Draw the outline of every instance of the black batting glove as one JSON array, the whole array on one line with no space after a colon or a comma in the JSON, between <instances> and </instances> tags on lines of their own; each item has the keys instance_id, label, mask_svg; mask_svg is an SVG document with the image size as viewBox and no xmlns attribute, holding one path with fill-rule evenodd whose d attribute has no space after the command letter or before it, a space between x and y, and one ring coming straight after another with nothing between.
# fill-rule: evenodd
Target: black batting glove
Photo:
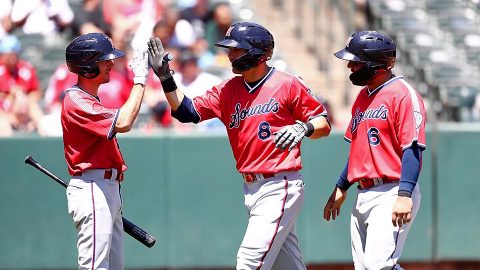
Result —
<instances>
[{"instance_id":1,"label":"black batting glove","mask_svg":"<svg viewBox=\"0 0 480 270\"><path fill-rule=\"evenodd\" d=\"M288 147L288 151L292 150L305 136L309 131L309 129L306 124L302 122L297 120L295 124L286 126L273 134L275 135L274 142L279 149L284 150Z\"/></svg>"},{"instance_id":2,"label":"black batting glove","mask_svg":"<svg viewBox=\"0 0 480 270\"><path fill-rule=\"evenodd\" d=\"M152 68L154 72L160 80L162 82L167 80L172 77L172 72L169 67L168 61L173 60L168 53L166 53L160 40L157 36L156 38L151 37L148 43L148 49L149 61Z\"/></svg>"}]
</instances>

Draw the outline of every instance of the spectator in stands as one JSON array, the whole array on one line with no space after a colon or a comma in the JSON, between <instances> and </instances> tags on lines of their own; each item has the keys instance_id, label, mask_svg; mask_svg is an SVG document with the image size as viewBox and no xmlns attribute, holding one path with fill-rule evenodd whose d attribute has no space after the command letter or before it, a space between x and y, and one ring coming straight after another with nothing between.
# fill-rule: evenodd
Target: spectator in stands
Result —
<instances>
[{"instance_id":1,"label":"spectator in stands","mask_svg":"<svg viewBox=\"0 0 480 270\"><path fill-rule=\"evenodd\" d=\"M475 95L475 100L472 109L472 120L477 122L480 121L480 93Z\"/></svg>"},{"instance_id":2,"label":"spectator in stands","mask_svg":"<svg viewBox=\"0 0 480 270\"><path fill-rule=\"evenodd\" d=\"M209 47L208 42L206 39L199 37L201 38L197 38L194 42L190 47L190 48L198 58L197 62L200 68L203 69L215 66L216 62L216 55L209 50L208 47ZM228 70L230 69L226 68L224 69Z\"/></svg>"},{"instance_id":3,"label":"spectator in stands","mask_svg":"<svg viewBox=\"0 0 480 270\"><path fill-rule=\"evenodd\" d=\"M49 0L18 0L13 2L11 17L12 23L14 27L22 27L25 34L42 34L48 36L62 31L71 24L74 18L73 12L67 0L57 0L53 1Z\"/></svg>"},{"instance_id":4,"label":"spectator in stands","mask_svg":"<svg viewBox=\"0 0 480 270\"><path fill-rule=\"evenodd\" d=\"M205 38L208 42L209 46L209 50L216 55L215 62L217 66L230 67L230 61L229 61L225 51L215 46L215 42L224 38L225 34L229 28L234 22L233 13L229 3L225 2L220 2L213 6L212 11L212 16L210 20L206 23L205 30Z\"/></svg>"},{"instance_id":5,"label":"spectator in stands","mask_svg":"<svg viewBox=\"0 0 480 270\"><path fill-rule=\"evenodd\" d=\"M231 8L228 2L220 2L212 7L212 15L210 19L206 24L205 29L205 37L209 44L209 49L213 52L224 51L215 46L215 42L222 39L229 28L233 24L234 20Z\"/></svg>"},{"instance_id":6,"label":"spectator in stands","mask_svg":"<svg viewBox=\"0 0 480 270\"><path fill-rule=\"evenodd\" d=\"M184 93L187 97L192 98L203 95L210 88L222 82L221 78L205 71L201 70L198 64L198 57L190 50L181 51L178 68L173 76L176 82L178 87L182 89ZM188 129L195 128L203 130L218 128L224 129L224 125L219 121L221 120L215 118L210 120L204 121L196 125L189 123L183 124L177 121L174 121L175 124L179 124L177 128Z\"/></svg>"},{"instance_id":7,"label":"spectator in stands","mask_svg":"<svg viewBox=\"0 0 480 270\"><path fill-rule=\"evenodd\" d=\"M205 25L207 21L208 21L210 17L209 2L208 0L196 0L193 6L184 9L180 11L180 18L189 22L193 27L195 34L197 38L204 37L205 33Z\"/></svg>"},{"instance_id":8,"label":"spectator in stands","mask_svg":"<svg viewBox=\"0 0 480 270\"><path fill-rule=\"evenodd\" d=\"M58 66L53 74L49 79L43 101L45 114L40 121L38 131L41 136L62 136L61 117L61 104L65 94L65 90L76 84L77 80L77 75L69 71L66 63L63 63L59 66Z\"/></svg>"},{"instance_id":9,"label":"spectator in stands","mask_svg":"<svg viewBox=\"0 0 480 270\"><path fill-rule=\"evenodd\" d=\"M101 7L101 0L84 0L80 9L76 10L74 19L72 25L73 34L75 37L81 35L88 33L93 33L95 32L104 33L111 36L110 29L111 25L107 23L104 19L103 14Z\"/></svg>"},{"instance_id":10,"label":"spectator in stands","mask_svg":"<svg viewBox=\"0 0 480 270\"><path fill-rule=\"evenodd\" d=\"M188 21L184 20L179 20L178 13L173 9L169 14L169 15L160 20L154 25L153 30L153 36L159 37L164 43L165 41L165 46L172 48L183 49L192 46L196 40L196 36L194 30L192 26Z\"/></svg>"},{"instance_id":11,"label":"spectator in stands","mask_svg":"<svg viewBox=\"0 0 480 270\"><path fill-rule=\"evenodd\" d=\"M213 86L218 84L222 81L219 77L204 71L202 71L198 65L198 58L191 50L186 50L181 52L180 56L178 69L175 71L174 78L179 88L183 89L184 94L190 98L202 95L207 90Z\"/></svg>"},{"instance_id":12,"label":"spectator in stands","mask_svg":"<svg viewBox=\"0 0 480 270\"><path fill-rule=\"evenodd\" d=\"M8 117L12 131L31 132L37 130L38 124L44 113L38 104L42 95L40 87L40 82L36 74L35 68L27 61L20 59L19 54L21 49L21 45L18 39L12 35L8 35L0 39L0 91L2 94L2 101L1 108Z\"/></svg>"},{"instance_id":13,"label":"spectator in stands","mask_svg":"<svg viewBox=\"0 0 480 270\"><path fill-rule=\"evenodd\" d=\"M10 16L11 15L12 1L10 0L4 0L0 1L0 39L7 34L12 30L12 24Z\"/></svg>"},{"instance_id":14,"label":"spectator in stands","mask_svg":"<svg viewBox=\"0 0 480 270\"><path fill-rule=\"evenodd\" d=\"M129 44L133 49L145 47L145 41L148 40L151 35L151 30L156 22L166 16L170 11L167 12L167 8L163 0L103 0L103 12L105 21L112 26L111 31L111 37L116 45L120 40L123 43Z\"/></svg>"}]
</instances>

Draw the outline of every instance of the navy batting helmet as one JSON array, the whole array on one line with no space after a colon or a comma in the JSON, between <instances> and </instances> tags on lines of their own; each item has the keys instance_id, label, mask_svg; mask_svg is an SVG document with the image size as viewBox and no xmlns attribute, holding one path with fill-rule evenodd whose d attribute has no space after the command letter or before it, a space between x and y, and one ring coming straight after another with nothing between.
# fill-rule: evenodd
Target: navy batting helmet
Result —
<instances>
[{"instance_id":1,"label":"navy batting helmet","mask_svg":"<svg viewBox=\"0 0 480 270\"><path fill-rule=\"evenodd\" d=\"M99 73L99 69L96 63L102 61L110 60L125 56L124 52L116 49L113 45L112 40L106 35L102 33L89 33L76 38L66 47L66 60L68 68L71 72L78 74L80 76L88 78L95 78Z\"/></svg>"},{"instance_id":2,"label":"navy batting helmet","mask_svg":"<svg viewBox=\"0 0 480 270\"><path fill-rule=\"evenodd\" d=\"M387 70L392 68L391 61L396 58L396 46L392 39L391 39L386 35L382 33L374 31L359 31L351 35L345 48L333 54L338 58L350 61L366 63L362 69L351 74L350 78L355 85L366 85L367 81L373 77L377 72L378 69L382 69Z\"/></svg>"},{"instance_id":3,"label":"navy batting helmet","mask_svg":"<svg viewBox=\"0 0 480 270\"><path fill-rule=\"evenodd\" d=\"M274 48L274 40L272 34L264 27L258 24L247 22L240 22L232 25L227 31L224 39L214 44L219 47L232 48L239 48L247 50L247 53L232 61L232 66L239 71L244 71L257 66L261 63L267 61L270 53Z\"/></svg>"}]
</instances>

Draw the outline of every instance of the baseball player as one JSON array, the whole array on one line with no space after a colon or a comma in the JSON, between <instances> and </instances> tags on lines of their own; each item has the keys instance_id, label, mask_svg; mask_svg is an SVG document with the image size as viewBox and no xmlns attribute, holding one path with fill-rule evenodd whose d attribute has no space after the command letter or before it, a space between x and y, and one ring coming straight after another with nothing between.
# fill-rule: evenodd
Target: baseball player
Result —
<instances>
[{"instance_id":1,"label":"baseball player","mask_svg":"<svg viewBox=\"0 0 480 270\"><path fill-rule=\"evenodd\" d=\"M302 167L300 156L300 142L305 136L314 139L327 136L330 131L326 110L312 95L308 87L300 78L268 66L265 62L271 58L274 47L274 39L270 32L261 25L248 22L242 22L231 25L224 38L215 45L227 48L233 73L240 75L225 81L213 87L200 96L190 99L177 87L169 68L168 62L163 60L166 53L159 38L150 39L149 46L150 62L156 75L160 78L164 91L172 109L172 115L181 122L198 122L217 117L226 127L229 140L236 163L236 168L244 178L244 197L249 216L248 226L237 255L237 269L305 269L295 230L295 223L304 201L304 184L299 171Z\"/></svg>"},{"instance_id":2,"label":"baseball player","mask_svg":"<svg viewBox=\"0 0 480 270\"><path fill-rule=\"evenodd\" d=\"M420 191L417 182L421 168L422 152L426 148L425 131L425 111L422 99L415 89L400 76L393 75L392 71L396 58L396 45L387 35L374 31L363 31L352 34L345 48L335 53L336 57L349 61L347 66L351 71L350 80L354 85L363 86L352 107L352 118L345 135L345 140L350 142L350 153L348 161L324 209L324 218L328 221L337 217L340 213L340 208L346 197L348 188L354 183L358 183L356 202L351 215L351 237L353 261L356 270L402 269L398 263L406 238L420 206Z\"/></svg>"},{"instance_id":3,"label":"baseball player","mask_svg":"<svg viewBox=\"0 0 480 270\"><path fill-rule=\"evenodd\" d=\"M116 134L130 131L139 111L143 96L148 72L148 57L146 53L135 51L130 66L134 74L134 85L128 99L120 109L110 109L105 107L97 96L100 85L109 82L114 59L125 56L124 52L116 49L107 35L99 33L90 33L75 38L66 49L66 60L69 70L78 75L77 84L67 90L62 105L61 118L65 156L69 173L72 177L67 188L68 210L72 217L78 233L77 244L79 269L124 269L123 254L123 227L121 213L122 203L120 193L120 186L127 168L117 143Z\"/></svg>"}]
</instances>

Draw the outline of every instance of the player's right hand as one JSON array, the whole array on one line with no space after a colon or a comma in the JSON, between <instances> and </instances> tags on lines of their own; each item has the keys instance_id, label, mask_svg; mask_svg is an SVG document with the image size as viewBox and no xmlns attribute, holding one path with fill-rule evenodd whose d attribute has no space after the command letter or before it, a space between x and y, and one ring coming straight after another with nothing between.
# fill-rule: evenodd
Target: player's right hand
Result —
<instances>
[{"instance_id":1,"label":"player's right hand","mask_svg":"<svg viewBox=\"0 0 480 270\"><path fill-rule=\"evenodd\" d=\"M162 82L172 77L172 73L169 67L168 61L170 61L169 54L165 52L161 40L157 37L151 37L148 43L148 52L150 64L154 72Z\"/></svg>"},{"instance_id":2,"label":"player's right hand","mask_svg":"<svg viewBox=\"0 0 480 270\"><path fill-rule=\"evenodd\" d=\"M336 186L335 187L324 208L324 219L328 221L330 221L330 217L331 218L335 221L336 217L340 215L340 209L347 196L347 191L341 189Z\"/></svg>"}]
</instances>

